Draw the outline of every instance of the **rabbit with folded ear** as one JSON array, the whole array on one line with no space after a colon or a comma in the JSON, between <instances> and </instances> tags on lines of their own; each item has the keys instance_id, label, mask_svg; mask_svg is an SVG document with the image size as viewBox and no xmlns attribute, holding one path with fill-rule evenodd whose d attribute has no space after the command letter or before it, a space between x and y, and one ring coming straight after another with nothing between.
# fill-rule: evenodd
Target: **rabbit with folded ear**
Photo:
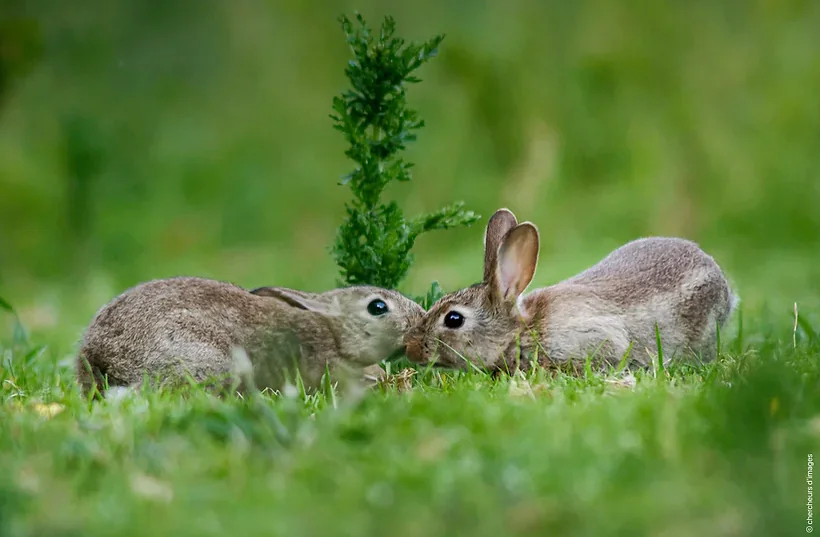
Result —
<instances>
[{"instance_id":1,"label":"rabbit with folded ear","mask_svg":"<svg viewBox=\"0 0 820 537\"><path fill-rule=\"evenodd\" d=\"M656 237L638 239L618 248L597 264L572 278L522 296L535 274L539 248L539 234L536 226L528 222L519 224L511 211L501 208L491 217L486 228L484 277L482 282L445 296L430 308L417 327L409 332L405 341L409 359L419 363L435 362L446 367L467 368L468 362L494 370L510 370L533 359L545 364L592 358L617 365L629 351L628 360L646 365L657 356L656 329L657 323L665 358L712 360L716 355L717 327L725 324L738 301L717 263L694 243L685 239Z\"/></svg>"},{"instance_id":2,"label":"rabbit with folded ear","mask_svg":"<svg viewBox=\"0 0 820 537\"><path fill-rule=\"evenodd\" d=\"M178 379L184 374L199 382L228 377L232 374L236 349L242 349L250 360L253 380L257 388L279 389L298 370L307 387L315 387L326 370L349 367L360 370L404 349L403 336L407 329L419 320L424 311L419 305L395 291L366 286L342 288L316 294L277 287L263 287L250 291L229 283L192 277L179 277L146 282L127 290L98 311L84 335L77 361L78 380L87 394L95 384L101 393L104 385L133 386L142 382L145 375Z\"/></svg>"}]
</instances>

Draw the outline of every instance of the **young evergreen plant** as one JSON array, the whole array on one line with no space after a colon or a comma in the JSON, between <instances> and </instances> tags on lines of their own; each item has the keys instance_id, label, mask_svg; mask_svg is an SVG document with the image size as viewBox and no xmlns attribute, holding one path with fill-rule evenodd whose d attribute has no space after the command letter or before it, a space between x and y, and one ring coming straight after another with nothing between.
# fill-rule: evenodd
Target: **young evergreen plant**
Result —
<instances>
[{"instance_id":1,"label":"young evergreen plant","mask_svg":"<svg viewBox=\"0 0 820 537\"><path fill-rule=\"evenodd\" d=\"M398 154L417 137L415 132L425 125L416 112L406 105L406 85L421 81L413 73L436 54L444 35L440 35L420 44L407 42L395 36L395 20L386 16L377 34L372 33L362 16L356 13L356 26L345 15L338 18L353 55L345 71L352 87L333 99L333 126L342 133L350 146L345 153L355 164L354 170L344 177L340 184L350 186L354 199L346 204L347 216L338 230L332 253L340 269L343 283L349 285L366 284L395 289L403 279L413 261L411 250L419 235L429 231L469 225L480 217L463 209L463 203L455 203L436 212L407 220L395 201L383 202L380 195L391 181L408 182L412 165ZM430 292L441 294L435 284Z\"/></svg>"}]
</instances>

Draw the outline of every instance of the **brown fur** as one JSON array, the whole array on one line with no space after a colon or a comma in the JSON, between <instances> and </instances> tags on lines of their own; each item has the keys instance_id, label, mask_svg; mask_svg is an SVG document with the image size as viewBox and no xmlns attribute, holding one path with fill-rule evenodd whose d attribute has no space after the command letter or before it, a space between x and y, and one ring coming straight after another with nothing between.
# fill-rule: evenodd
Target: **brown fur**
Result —
<instances>
[{"instance_id":1,"label":"brown fur","mask_svg":"<svg viewBox=\"0 0 820 537\"><path fill-rule=\"evenodd\" d=\"M406 340L408 357L419 363L434 361L443 366L465 368L468 361L493 370L513 369L525 361L536 359L543 364L559 364L592 356L606 363L618 363L628 351L630 360L645 365L658 354L655 326L660 331L665 359L697 358L708 362L716 356L716 328L725 324L738 301L717 263L693 242L677 238L652 237L635 240L615 250L597 264L572 278L521 296L533 277L537 260L539 240L537 227L528 222L519 225L510 211L501 209L489 220L485 236L485 262L483 282L445 296L430 308L417 327L408 333ZM454 310L464 316L464 326L450 329L444 325L445 316Z\"/></svg>"},{"instance_id":2,"label":"brown fur","mask_svg":"<svg viewBox=\"0 0 820 537\"><path fill-rule=\"evenodd\" d=\"M258 388L280 389L287 377L298 371L308 387L317 385L326 368L352 367L358 369L374 364L403 348L402 335L424 312L419 305L395 291L365 286L343 288L316 294L275 287L265 287L250 291L229 283L190 277L180 277L142 283L124 292L98 311L84 335L77 361L78 380L87 394L95 386L102 393L104 385L135 386L146 377L160 376L164 382L188 375L196 382L232 378L236 364L235 351L243 349L251 361L253 381ZM377 297L388 303L389 312L378 316L369 315L366 305Z\"/></svg>"}]
</instances>

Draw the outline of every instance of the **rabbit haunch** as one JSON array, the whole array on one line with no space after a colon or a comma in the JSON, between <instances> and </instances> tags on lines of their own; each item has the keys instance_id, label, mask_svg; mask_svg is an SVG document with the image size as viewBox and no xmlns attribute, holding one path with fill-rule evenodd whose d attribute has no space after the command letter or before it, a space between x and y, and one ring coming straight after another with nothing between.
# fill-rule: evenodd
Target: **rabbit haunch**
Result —
<instances>
[{"instance_id":1,"label":"rabbit haunch","mask_svg":"<svg viewBox=\"0 0 820 537\"><path fill-rule=\"evenodd\" d=\"M348 287L315 294L277 287L264 287L250 291L229 283L192 277L178 277L142 283L124 292L98 311L84 335L77 361L78 378L85 392L89 392L95 383L101 392L104 385L132 386L141 383L146 376L178 380L183 374L200 383L232 375L237 349L242 349L250 359L255 387L278 389L298 371L307 386L316 386L326 368L351 367L358 369L374 364L403 349L402 335L424 314L419 305L395 291L366 286Z\"/></svg>"},{"instance_id":2,"label":"rabbit haunch","mask_svg":"<svg viewBox=\"0 0 820 537\"><path fill-rule=\"evenodd\" d=\"M529 222L519 223L510 211L501 209L489 220L485 236L485 264L483 282L444 297L434 304L406 339L408 356L417 363L435 359L440 365L465 368L467 360L492 369L509 369L536 357L543 364L582 360L590 356L607 363L618 363L628 352L630 361L645 365L657 356L656 327L660 334L665 358L712 360L716 357L717 330L725 324L738 302L718 264L696 244L684 239L660 237L643 238L627 243L584 272L554 285L522 295L534 276L538 258L539 236L537 228Z\"/></svg>"}]
</instances>

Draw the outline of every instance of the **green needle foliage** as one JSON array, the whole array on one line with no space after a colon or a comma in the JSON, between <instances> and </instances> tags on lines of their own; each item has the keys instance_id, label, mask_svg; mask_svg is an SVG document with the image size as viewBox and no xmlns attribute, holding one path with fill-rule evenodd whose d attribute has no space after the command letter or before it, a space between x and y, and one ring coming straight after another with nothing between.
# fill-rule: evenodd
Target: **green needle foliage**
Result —
<instances>
[{"instance_id":1,"label":"green needle foliage","mask_svg":"<svg viewBox=\"0 0 820 537\"><path fill-rule=\"evenodd\" d=\"M395 201L381 202L382 191L392 181L409 182L412 164L398 155L416 136L415 132L425 125L416 112L408 107L406 101L406 85L421 81L412 73L436 55L444 36L440 35L420 44L406 43L395 35L395 21L388 15L375 36L368 28L362 16L356 13L357 27L344 15L339 20L353 55L345 71L352 87L333 99L334 127L342 133L350 146L345 153L356 165L354 170L343 178L340 184L350 186L354 199L346 205L347 215L338 232L332 252L341 272L343 282L348 285L367 284L394 289L405 276L412 262L411 250L418 236L425 232L471 224L480 217L463 209L463 203L455 203L436 212L407 220Z\"/></svg>"}]
</instances>

